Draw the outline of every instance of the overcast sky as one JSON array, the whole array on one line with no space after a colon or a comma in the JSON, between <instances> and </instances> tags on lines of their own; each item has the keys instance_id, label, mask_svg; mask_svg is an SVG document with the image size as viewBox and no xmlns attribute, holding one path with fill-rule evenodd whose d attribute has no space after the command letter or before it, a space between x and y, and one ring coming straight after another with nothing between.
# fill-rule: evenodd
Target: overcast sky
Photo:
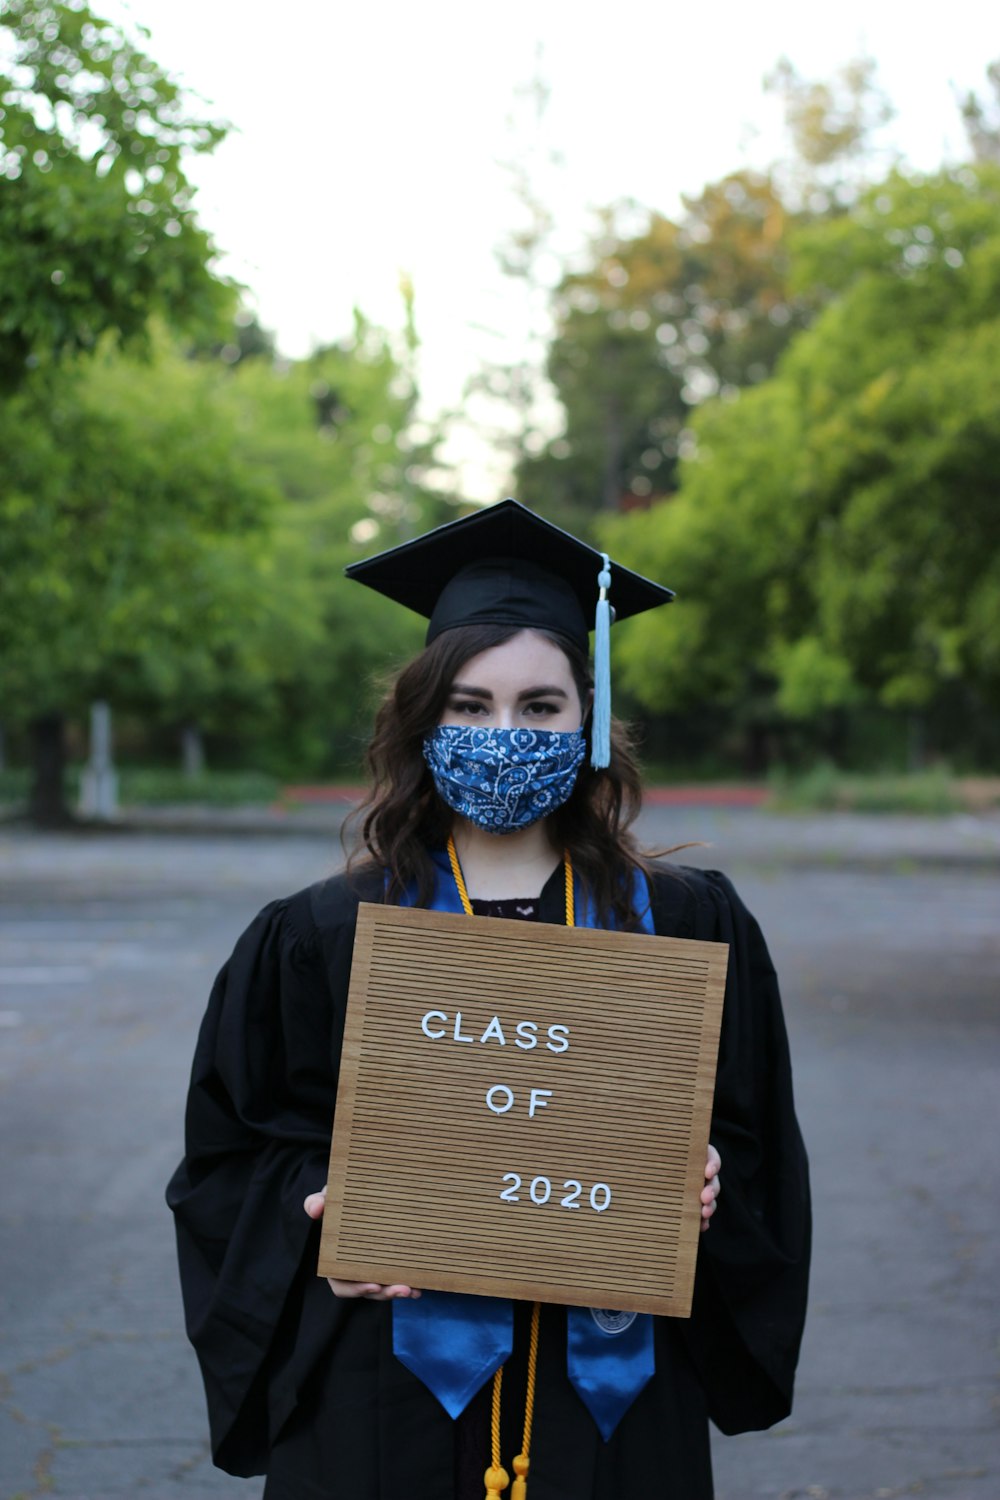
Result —
<instances>
[{"instance_id":1,"label":"overcast sky","mask_svg":"<svg viewBox=\"0 0 1000 1500\"><path fill-rule=\"evenodd\" d=\"M236 129L211 158L192 164L201 218L226 254L224 268L249 285L261 322L276 331L282 351L296 356L349 330L352 305L391 328L400 326L399 274L412 276L422 345L420 377L427 411L459 405L464 383L483 361L516 347L526 320L518 292L497 273L493 250L517 214L501 161L527 149L563 154L561 170L539 170L542 189L558 210L562 247L568 254L585 242L591 208L628 197L670 214L687 194L740 165L765 165L782 151L780 109L762 90L762 77L783 53L808 78L824 78L860 51L876 57L882 86L899 111L885 138L916 167L930 169L965 148L953 87L983 89L986 65L1000 53L1000 36L981 0L957 0L932 13L900 0L846 0L818 8L790 0L674 6L627 0L599 7L517 0L493 7L429 0L425 4L296 0L266 6L223 0L96 0L96 9L149 27L151 55L209 101ZM525 109L516 135L509 124L517 87L534 76L539 46L551 97L539 139ZM471 490L493 484L480 459L467 474Z\"/></svg>"}]
</instances>

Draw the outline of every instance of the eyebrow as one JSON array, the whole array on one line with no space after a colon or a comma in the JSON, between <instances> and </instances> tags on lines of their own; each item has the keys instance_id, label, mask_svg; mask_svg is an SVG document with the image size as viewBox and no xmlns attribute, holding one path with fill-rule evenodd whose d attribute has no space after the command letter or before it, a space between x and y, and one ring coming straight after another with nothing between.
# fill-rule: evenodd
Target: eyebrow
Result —
<instances>
[{"instance_id":1,"label":"eyebrow","mask_svg":"<svg viewBox=\"0 0 1000 1500\"><path fill-rule=\"evenodd\" d=\"M531 699L550 696L566 699L568 695L564 689L558 686L550 685L542 685L532 687L517 694L519 700ZM451 687L451 693L488 700L492 700L493 695L491 690L470 685L454 682Z\"/></svg>"}]
</instances>

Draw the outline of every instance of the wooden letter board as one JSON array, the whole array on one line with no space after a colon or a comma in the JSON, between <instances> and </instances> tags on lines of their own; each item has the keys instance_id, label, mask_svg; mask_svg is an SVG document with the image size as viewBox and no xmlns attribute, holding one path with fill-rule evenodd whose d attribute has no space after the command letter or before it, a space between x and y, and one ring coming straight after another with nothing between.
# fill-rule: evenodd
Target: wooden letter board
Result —
<instances>
[{"instance_id":1,"label":"wooden letter board","mask_svg":"<svg viewBox=\"0 0 1000 1500\"><path fill-rule=\"evenodd\" d=\"M362 904L359 912L318 1271L337 1278L682 1316L689 1316L728 949L723 944Z\"/></svg>"}]
</instances>

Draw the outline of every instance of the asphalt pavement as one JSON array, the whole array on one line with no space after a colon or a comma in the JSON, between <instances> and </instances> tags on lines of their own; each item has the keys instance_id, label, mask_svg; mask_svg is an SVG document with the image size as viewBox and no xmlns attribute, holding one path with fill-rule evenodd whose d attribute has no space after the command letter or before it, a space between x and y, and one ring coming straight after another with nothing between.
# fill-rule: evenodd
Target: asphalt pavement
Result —
<instances>
[{"instance_id":1,"label":"asphalt pavement","mask_svg":"<svg viewBox=\"0 0 1000 1500\"><path fill-rule=\"evenodd\" d=\"M650 843L708 840L678 858L727 870L762 923L782 978L803 1128L811 1153L816 1204L816 1251L811 1308L793 1416L770 1432L714 1442L718 1500L896 1500L996 1500L1000 1496L997 1160L993 1145L1000 1131L1000 818L779 818L750 809L655 808L643 826ZM3 1348L0 1376L0 1500L258 1496L263 1482L231 1480L210 1466L198 1373L184 1335L163 1186L180 1153L182 1100L196 1031L212 975L261 904L338 866L337 814L304 827L273 830L248 817L103 833L48 835L0 829L0 1122L4 1144L0 1224Z\"/></svg>"}]
</instances>

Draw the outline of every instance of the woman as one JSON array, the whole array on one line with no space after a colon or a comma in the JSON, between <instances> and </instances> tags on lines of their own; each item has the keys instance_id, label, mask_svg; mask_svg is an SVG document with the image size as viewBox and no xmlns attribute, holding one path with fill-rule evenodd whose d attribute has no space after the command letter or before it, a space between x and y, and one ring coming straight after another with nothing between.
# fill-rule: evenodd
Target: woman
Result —
<instances>
[{"instance_id":1,"label":"woman","mask_svg":"<svg viewBox=\"0 0 1000 1500\"><path fill-rule=\"evenodd\" d=\"M524 1452L530 1309L518 1305L500 1415L499 1453L491 1450L489 1382L454 1419L428 1390L401 1346L416 1287L320 1281L315 1274L318 1226L358 901L378 900L555 922L565 921L564 862L569 859L576 907L589 924L729 943L730 959L709 1154L701 1200L703 1234L691 1320L647 1319L651 1372L622 1398L612 1431L589 1413L566 1371L566 1309L541 1308L530 1462L530 1500L583 1498L711 1500L708 1417L728 1433L767 1426L787 1415L804 1311L809 1242L808 1173L793 1110L787 1047L774 972L758 929L723 875L647 863L629 832L639 801L638 777L623 731L608 718L606 668L608 560L509 501L347 571L359 580L430 616L427 650L403 671L379 713L369 757L374 789L363 813L363 851L345 873L265 909L241 940L213 992L197 1051L188 1110L187 1154L167 1193L177 1220L188 1327L205 1375L216 1463L236 1474L268 1473L267 1500L413 1495L421 1500L469 1500L500 1491L512 1456ZM612 591L619 616L668 601L670 592L616 567ZM598 604L597 702L587 666L587 609Z\"/></svg>"}]
</instances>

